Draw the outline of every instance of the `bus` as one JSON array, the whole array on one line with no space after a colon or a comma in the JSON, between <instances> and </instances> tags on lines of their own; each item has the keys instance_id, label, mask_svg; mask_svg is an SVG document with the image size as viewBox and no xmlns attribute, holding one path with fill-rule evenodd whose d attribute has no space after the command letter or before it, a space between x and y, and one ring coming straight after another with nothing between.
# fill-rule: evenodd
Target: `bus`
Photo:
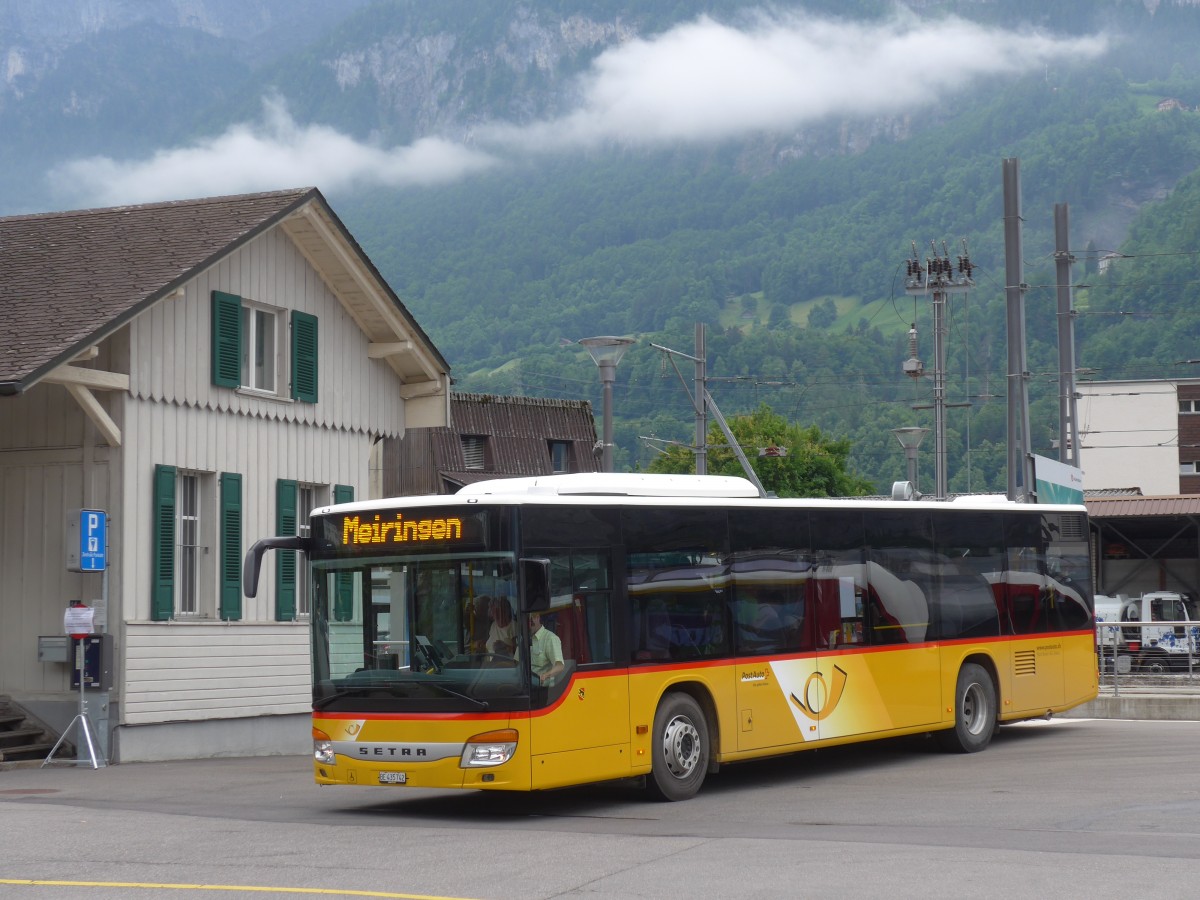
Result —
<instances>
[{"instance_id":1,"label":"bus","mask_svg":"<svg viewBox=\"0 0 1200 900\"><path fill-rule=\"evenodd\" d=\"M716 476L577 474L478 482L452 494L354 502L315 509L307 536L263 538L248 552L243 573L246 592L253 597L265 552L305 553L310 573L314 772L317 783L526 791L638 778L657 799L686 800L722 765L852 742L929 733L948 751L975 753L988 745L999 723L1053 715L1095 698L1098 686L1087 517L1083 506L1027 505L992 499L940 501L765 499L745 479ZM561 664L546 678L535 672L530 623L553 634Z\"/></svg>"}]
</instances>

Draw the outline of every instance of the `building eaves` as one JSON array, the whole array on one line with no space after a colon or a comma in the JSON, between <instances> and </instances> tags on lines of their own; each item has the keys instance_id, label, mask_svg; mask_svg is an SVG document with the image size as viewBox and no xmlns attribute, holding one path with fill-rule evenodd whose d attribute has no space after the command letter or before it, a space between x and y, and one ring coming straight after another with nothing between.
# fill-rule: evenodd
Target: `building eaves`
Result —
<instances>
[{"instance_id":1,"label":"building eaves","mask_svg":"<svg viewBox=\"0 0 1200 900\"><path fill-rule=\"evenodd\" d=\"M327 205L315 187L255 194L0 218L0 364L0 394L22 393L59 365L112 334L128 321L311 200Z\"/></svg>"}]
</instances>

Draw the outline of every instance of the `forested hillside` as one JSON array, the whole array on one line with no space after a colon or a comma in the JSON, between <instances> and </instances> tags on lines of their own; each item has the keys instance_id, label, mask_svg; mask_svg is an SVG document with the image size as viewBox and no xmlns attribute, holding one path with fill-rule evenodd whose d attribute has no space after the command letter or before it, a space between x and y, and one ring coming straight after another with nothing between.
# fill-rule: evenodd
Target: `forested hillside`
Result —
<instances>
[{"instance_id":1,"label":"forested hillside","mask_svg":"<svg viewBox=\"0 0 1200 900\"><path fill-rule=\"evenodd\" d=\"M427 154L479 153L476 167L436 180L336 179L352 160L326 162L330 183L316 182L452 365L460 390L599 399L598 373L575 339L606 333L639 339L619 367L615 404L619 468L646 467L665 441L691 437L690 364L679 369L651 343L691 353L696 322L707 325L710 389L728 417L768 406L796 424L851 442L850 465L882 490L904 474L904 458L889 429L931 423L929 382L904 377L908 328L915 323L927 368L934 352L928 300L907 296L901 273L912 248L971 254L977 288L950 303L948 401L972 404L948 414L951 490L1003 489L1006 416L1001 161L1016 156L1021 164L1034 452L1049 454L1057 426L1053 206L1069 203L1077 288L1078 365L1100 378L1190 376L1200 331L1195 270L1200 236L1200 6L1190 0L913 0L902 7L880 0L812 0L763 6L738 0L678 4L654 0L356 0L321 21L292 22L295 46L282 48L269 18L282 8L276 0L239 4L200 0L176 6L203 25L136 19L44 53L45 67L12 75L0 90L0 123L13 137L2 146L10 213L37 201L35 174L72 152L151 160L162 147L212 148L235 127L251 133L268 97L283 111L275 145L289 151L319 126L378 153L441 139ZM831 97L876 92L888 102L852 109L839 106L789 127L724 131L714 102L709 139L644 140L635 131L555 151L533 144L499 164L482 154L505 130L556 140L549 123L580 125L573 113L619 50L646 52L708 22L744 38L782 22L798 42L807 28L854 32L855 22L914 35L941 34L944 44L912 44L892 64L929 75L923 103L888 97L888 70L864 65L814 73ZM1013 64L945 87L936 77L979 23L1005 36ZM1020 62L1046 41L1103 43L1103 51ZM168 186L173 198L210 190L197 169ZM95 10L120 18L135 8L96 0ZM932 454L924 454L922 481L932 480ZM972 28L932 28L965 19Z\"/></svg>"},{"instance_id":2,"label":"forested hillside","mask_svg":"<svg viewBox=\"0 0 1200 900\"><path fill-rule=\"evenodd\" d=\"M903 455L888 429L931 421L911 405L928 402L931 386L902 376L908 326L917 323L927 364L933 352L929 305L906 296L900 272L914 240L923 258L932 239L957 254L966 239L979 287L951 305L949 401L974 404L949 415L951 489L1004 489L1005 371L1001 159L1021 160L1034 449L1049 456L1058 425L1052 205L1070 204L1076 281L1085 284L1102 253L1120 250L1139 259L1108 269L1104 288L1080 289L1078 365L1103 378L1177 376L1173 361L1200 355L1181 348L1200 335L1190 313L1193 280L1170 272L1195 265L1195 207L1175 184L1200 166L1200 111L1157 108L1168 97L1190 108L1199 98L1194 36L1200 36L1200 13L1193 7L1161 8L1157 20L1128 5L1119 8L1160 45L1158 55L1143 55L1117 44L1102 63L1047 71L985 85L909 119L900 137L876 123L878 134L861 153L837 148L847 124L833 121L805 136L820 151L779 163L768 141L644 153L595 154L418 193L346 197L345 208L353 227L369 236L371 253L448 354L464 389L597 398L596 372L586 354L566 341L594 334L633 334L642 344L621 363L615 403L620 463L645 466L661 444L639 438L690 438L690 405L682 385L650 342L691 352L694 322L706 322L712 391L727 415L750 411L763 401L799 424L814 424L853 443L852 464L882 489L903 474ZM1163 37L1163 12L1177 15L1170 41ZM1146 294L1116 284L1162 284ZM1181 255L1157 256L1159 245Z\"/></svg>"}]
</instances>

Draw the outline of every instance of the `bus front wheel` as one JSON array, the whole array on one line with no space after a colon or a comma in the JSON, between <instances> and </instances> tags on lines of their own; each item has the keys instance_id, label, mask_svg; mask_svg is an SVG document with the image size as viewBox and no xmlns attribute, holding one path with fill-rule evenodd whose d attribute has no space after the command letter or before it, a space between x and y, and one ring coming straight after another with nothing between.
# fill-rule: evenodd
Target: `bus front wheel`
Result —
<instances>
[{"instance_id":1,"label":"bus front wheel","mask_svg":"<svg viewBox=\"0 0 1200 900\"><path fill-rule=\"evenodd\" d=\"M955 723L953 728L937 732L937 737L943 749L950 752L970 753L982 750L990 743L996 727L997 705L996 687L989 673L981 665L967 662L960 670L957 681L955 697Z\"/></svg>"},{"instance_id":2,"label":"bus front wheel","mask_svg":"<svg viewBox=\"0 0 1200 900\"><path fill-rule=\"evenodd\" d=\"M673 801L688 799L699 791L708 769L710 751L708 725L700 705L689 694L669 693L659 705L654 719L652 772L647 782L648 791L656 800Z\"/></svg>"}]
</instances>

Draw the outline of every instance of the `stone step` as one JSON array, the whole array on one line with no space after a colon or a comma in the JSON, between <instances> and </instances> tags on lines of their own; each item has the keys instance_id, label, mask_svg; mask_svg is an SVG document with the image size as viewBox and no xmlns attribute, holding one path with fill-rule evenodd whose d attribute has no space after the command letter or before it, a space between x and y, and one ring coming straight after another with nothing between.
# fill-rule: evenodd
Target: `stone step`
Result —
<instances>
[{"instance_id":1,"label":"stone step","mask_svg":"<svg viewBox=\"0 0 1200 900\"><path fill-rule=\"evenodd\" d=\"M44 759L53 747L51 742L38 742L0 749L0 761L7 762L15 761ZM56 757L74 758L74 748L63 745Z\"/></svg>"},{"instance_id":2,"label":"stone step","mask_svg":"<svg viewBox=\"0 0 1200 900\"><path fill-rule=\"evenodd\" d=\"M18 746L25 743L28 743L30 739L44 738L44 733L41 729L35 728L19 728L14 730L0 731L0 752L7 747Z\"/></svg>"}]
</instances>

